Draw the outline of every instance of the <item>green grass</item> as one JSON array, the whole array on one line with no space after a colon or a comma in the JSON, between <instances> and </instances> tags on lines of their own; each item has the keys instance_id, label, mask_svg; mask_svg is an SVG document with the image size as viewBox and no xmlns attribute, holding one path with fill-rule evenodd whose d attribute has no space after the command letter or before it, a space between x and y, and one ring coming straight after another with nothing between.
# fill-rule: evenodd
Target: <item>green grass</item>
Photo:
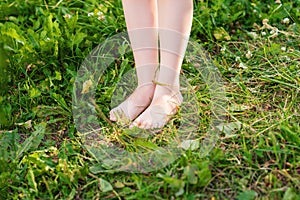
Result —
<instances>
[{"instance_id":1,"label":"green grass","mask_svg":"<svg viewBox=\"0 0 300 200\"><path fill-rule=\"evenodd\" d=\"M111 170L101 164L84 148L82 139L73 122L72 109L72 93L74 81L82 62L91 50L107 38L126 30L121 1L54 1L30 0L24 1L0 0L0 199L174 199L278 199L291 200L300 199L300 73L299 31L300 27L300 1L284 1L280 4L274 2L221 0L213 1L195 1L195 11L191 37L202 45L220 71L224 82L228 104L226 108L226 126L212 151L204 158L197 149L185 151L175 162L162 169L148 173L130 173ZM118 81L133 65L132 55L126 55L107 70L98 85L96 102L104 115L108 115L112 95ZM194 88L199 107L200 121L198 133L203 136L208 130L210 106L211 100L205 81L201 80L199 72L187 64L183 64L183 73ZM152 138L152 143L142 139L137 141L118 127L112 127L101 114L98 121L115 144L121 144L132 150L142 151L147 144L150 149L160 142L168 142L168 135L159 135ZM279 30L277 36L270 33L275 27ZM98 10L104 14L104 19L98 19ZM263 19L268 19L268 23L263 26ZM95 16L88 16L92 11Z\"/></svg>"}]
</instances>

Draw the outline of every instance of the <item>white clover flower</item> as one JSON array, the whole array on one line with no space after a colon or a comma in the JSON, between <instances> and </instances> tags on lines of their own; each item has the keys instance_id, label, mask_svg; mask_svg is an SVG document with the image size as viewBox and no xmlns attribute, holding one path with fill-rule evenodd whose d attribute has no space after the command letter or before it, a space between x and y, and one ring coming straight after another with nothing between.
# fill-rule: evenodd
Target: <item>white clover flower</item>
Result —
<instances>
[{"instance_id":1,"label":"white clover flower","mask_svg":"<svg viewBox=\"0 0 300 200\"><path fill-rule=\"evenodd\" d=\"M252 38L256 39L258 36L256 32L250 32L248 33Z\"/></svg>"},{"instance_id":2,"label":"white clover flower","mask_svg":"<svg viewBox=\"0 0 300 200\"><path fill-rule=\"evenodd\" d=\"M104 14L100 11L97 12L98 20L100 21L104 19L105 18Z\"/></svg>"},{"instance_id":3,"label":"white clover flower","mask_svg":"<svg viewBox=\"0 0 300 200\"><path fill-rule=\"evenodd\" d=\"M89 14L88 12L88 17L94 16L94 12L90 12Z\"/></svg>"},{"instance_id":4,"label":"white clover flower","mask_svg":"<svg viewBox=\"0 0 300 200\"><path fill-rule=\"evenodd\" d=\"M73 17L69 14L65 14L64 17L65 18L69 19Z\"/></svg>"},{"instance_id":5,"label":"white clover flower","mask_svg":"<svg viewBox=\"0 0 300 200\"><path fill-rule=\"evenodd\" d=\"M242 62L239 64L239 68L248 69L248 67L244 64Z\"/></svg>"},{"instance_id":6,"label":"white clover flower","mask_svg":"<svg viewBox=\"0 0 300 200\"><path fill-rule=\"evenodd\" d=\"M98 16L98 20L100 21L104 20L104 16Z\"/></svg>"},{"instance_id":7,"label":"white clover flower","mask_svg":"<svg viewBox=\"0 0 300 200\"><path fill-rule=\"evenodd\" d=\"M286 51L286 47L281 47L282 52L283 51Z\"/></svg>"},{"instance_id":8,"label":"white clover flower","mask_svg":"<svg viewBox=\"0 0 300 200\"><path fill-rule=\"evenodd\" d=\"M283 24L289 24L290 23L290 19L288 18L284 18L282 21Z\"/></svg>"},{"instance_id":9,"label":"white clover flower","mask_svg":"<svg viewBox=\"0 0 300 200\"><path fill-rule=\"evenodd\" d=\"M225 53L226 49L226 46L224 46L219 50L223 53Z\"/></svg>"},{"instance_id":10,"label":"white clover flower","mask_svg":"<svg viewBox=\"0 0 300 200\"><path fill-rule=\"evenodd\" d=\"M261 35L264 36L266 35L266 32L263 31L262 33L261 31Z\"/></svg>"},{"instance_id":11,"label":"white clover flower","mask_svg":"<svg viewBox=\"0 0 300 200\"><path fill-rule=\"evenodd\" d=\"M246 56L246 58L250 59L252 56L252 54L250 50L248 50L245 56Z\"/></svg>"}]
</instances>

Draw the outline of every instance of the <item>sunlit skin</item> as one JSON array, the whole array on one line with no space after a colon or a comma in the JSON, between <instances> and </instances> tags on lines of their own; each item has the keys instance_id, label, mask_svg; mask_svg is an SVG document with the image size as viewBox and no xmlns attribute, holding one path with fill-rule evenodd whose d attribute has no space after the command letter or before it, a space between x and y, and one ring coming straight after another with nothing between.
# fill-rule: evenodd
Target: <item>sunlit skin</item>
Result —
<instances>
[{"instance_id":1,"label":"sunlit skin","mask_svg":"<svg viewBox=\"0 0 300 200\"><path fill-rule=\"evenodd\" d=\"M138 80L138 85L133 94L117 107L111 110L109 118L113 121L123 120L126 118L132 121L130 127L136 126L143 129L162 128L169 120L172 115L176 114L178 107L182 102L182 97L179 90L180 89L179 78L182 63L191 28L193 15L193 0L123 0L123 7L127 28L132 46Z\"/></svg>"}]
</instances>

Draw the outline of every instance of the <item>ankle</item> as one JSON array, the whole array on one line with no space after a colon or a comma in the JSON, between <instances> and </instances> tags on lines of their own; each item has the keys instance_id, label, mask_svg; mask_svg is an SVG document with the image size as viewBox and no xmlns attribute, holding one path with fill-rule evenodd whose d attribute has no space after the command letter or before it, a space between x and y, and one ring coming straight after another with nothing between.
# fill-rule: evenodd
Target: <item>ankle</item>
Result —
<instances>
[{"instance_id":1,"label":"ankle","mask_svg":"<svg viewBox=\"0 0 300 200\"><path fill-rule=\"evenodd\" d=\"M178 86L174 87L175 86L166 86L156 85L156 87L153 99L155 102L155 98L157 100L164 98L162 99L172 99L178 103L179 104L181 104L183 102L183 98L180 91Z\"/></svg>"},{"instance_id":2,"label":"ankle","mask_svg":"<svg viewBox=\"0 0 300 200\"><path fill-rule=\"evenodd\" d=\"M155 83L157 89L160 90L164 90L168 93L177 93L179 92L180 94L180 85L174 84L175 85L171 84L165 83L155 81L154 83Z\"/></svg>"},{"instance_id":3,"label":"ankle","mask_svg":"<svg viewBox=\"0 0 300 200\"><path fill-rule=\"evenodd\" d=\"M148 87L149 88L157 86L152 82L146 82L144 83L138 83L137 88Z\"/></svg>"}]
</instances>

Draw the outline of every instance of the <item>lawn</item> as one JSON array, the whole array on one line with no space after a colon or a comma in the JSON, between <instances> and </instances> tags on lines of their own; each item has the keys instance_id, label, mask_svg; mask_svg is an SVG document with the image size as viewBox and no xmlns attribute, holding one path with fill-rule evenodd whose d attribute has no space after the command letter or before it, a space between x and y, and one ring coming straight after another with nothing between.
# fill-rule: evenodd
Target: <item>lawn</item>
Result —
<instances>
[{"instance_id":1,"label":"lawn","mask_svg":"<svg viewBox=\"0 0 300 200\"><path fill-rule=\"evenodd\" d=\"M149 134L139 130L129 130L120 125L110 122L107 117L112 105L130 89L135 79L133 71L134 64L131 51L123 44L115 49L107 40L117 36L122 39L126 29L121 1L106 0L59 0L0 0L0 199L217 199L235 199L240 200L269 199L300 200L300 28L300 1L217 0L213 1L195 0L193 25L190 42L200 48L196 52L194 47L187 56L182 67L183 88L187 88L187 110L182 108L177 116L159 134ZM100 77L92 73L83 73L87 68L83 61L103 43L122 55L112 61ZM95 114L80 112L76 109L78 94L86 94L91 90L95 93L91 106ZM195 140L185 140L177 151L178 145L170 146L181 131L192 134ZM86 136L84 130L97 130L96 135ZM193 66L200 58L202 66ZM134 153L142 154L135 157L129 157ZM138 163L133 159L145 159ZM99 136L100 143L94 143ZM164 147L169 147L168 151L164 151Z\"/></svg>"}]
</instances>

